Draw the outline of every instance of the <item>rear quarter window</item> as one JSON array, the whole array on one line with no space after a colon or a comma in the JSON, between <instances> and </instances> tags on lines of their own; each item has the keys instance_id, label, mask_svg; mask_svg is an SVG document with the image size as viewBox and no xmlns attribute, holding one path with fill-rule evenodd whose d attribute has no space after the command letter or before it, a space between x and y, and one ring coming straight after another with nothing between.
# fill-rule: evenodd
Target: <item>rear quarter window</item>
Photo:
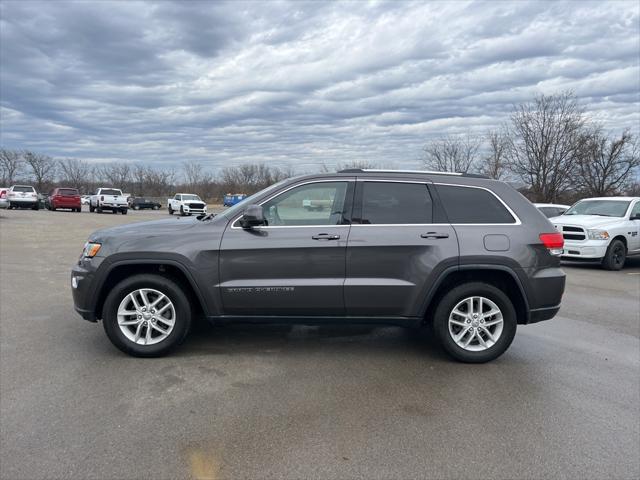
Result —
<instances>
[{"instance_id":1,"label":"rear quarter window","mask_svg":"<svg viewBox=\"0 0 640 480\"><path fill-rule=\"evenodd\" d=\"M449 222L455 224L511 224L516 222L516 220L495 195L488 191L480 188L444 185L437 185L436 187L445 211L447 215Z\"/></svg>"},{"instance_id":2,"label":"rear quarter window","mask_svg":"<svg viewBox=\"0 0 640 480\"><path fill-rule=\"evenodd\" d=\"M432 202L426 184L416 183L388 182L380 182L366 181L363 186L361 224L428 224L432 222Z\"/></svg>"}]
</instances>

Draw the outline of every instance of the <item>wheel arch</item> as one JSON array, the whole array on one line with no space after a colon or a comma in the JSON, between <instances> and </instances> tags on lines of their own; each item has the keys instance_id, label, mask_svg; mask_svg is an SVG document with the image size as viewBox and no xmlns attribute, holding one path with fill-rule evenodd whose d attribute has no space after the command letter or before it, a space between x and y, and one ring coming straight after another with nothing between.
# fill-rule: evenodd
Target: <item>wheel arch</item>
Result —
<instances>
[{"instance_id":1,"label":"wheel arch","mask_svg":"<svg viewBox=\"0 0 640 480\"><path fill-rule=\"evenodd\" d=\"M178 261L170 260L138 260L134 261L122 260L109 265L102 278L95 288L96 298L93 310L98 318L103 318L103 309L106 298L113 287L121 281L131 276L144 273L160 275L169 278L174 281L183 289L194 309L194 315L207 314L207 305L201 292L195 280L186 267Z\"/></svg>"},{"instance_id":2,"label":"wheel arch","mask_svg":"<svg viewBox=\"0 0 640 480\"><path fill-rule=\"evenodd\" d=\"M422 312L422 316L427 323L432 319L440 299L455 286L465 283L478 282L488 283L505 292L512 302L516 311L517 319L519 324L529 323L530 317L530 311L527 296L522 283L515 272L510 267L499 265L463 265L455 267L451 267L442 272L428 294Z\"/></svg>"}]
</instances>

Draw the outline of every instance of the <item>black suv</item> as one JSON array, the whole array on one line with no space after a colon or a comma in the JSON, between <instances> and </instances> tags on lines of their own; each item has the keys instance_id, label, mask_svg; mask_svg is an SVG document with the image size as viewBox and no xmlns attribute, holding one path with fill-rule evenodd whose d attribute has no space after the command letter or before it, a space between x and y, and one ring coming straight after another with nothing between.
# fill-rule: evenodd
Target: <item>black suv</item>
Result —
<instances>
[{"instance_id":1,"label":"black suv","mask_svg":"<svg viewBox=\"0 0 640 480\"><path fill-rule=\"evenodd\" d=\"M107 336L121 350L136 356L155 356L164 354L185 339L194 315L202 315L213 322L287 322L304 324L357 323L414 326L430 324L447 353L464 362L485 362L501 355L513 340L517 326L552 318L559 310L566 278L558 263L563 241L549 221L528 200L507 184L474 175L400 171L380 171L353 169L331 174L302 176L277 183L219 214L125 225L92 233L71 276L75 309L88 321L102 319Z\"/></svg>"}]
</instances>

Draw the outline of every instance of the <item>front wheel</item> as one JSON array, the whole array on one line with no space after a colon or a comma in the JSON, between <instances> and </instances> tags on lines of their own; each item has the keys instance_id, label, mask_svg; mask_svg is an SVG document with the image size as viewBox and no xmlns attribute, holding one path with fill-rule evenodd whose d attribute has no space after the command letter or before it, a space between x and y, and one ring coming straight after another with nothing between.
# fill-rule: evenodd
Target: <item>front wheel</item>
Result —
<instances>
[{"instance_id":1,"label":"front wheel","mask_svg":"<svg viewBox=\"0 0 640 480\"><path fill-rule=\"evenodd\" d=\"M183 208L181 205L180 210L180 216L185 216L185 213Z\"/></svg>"},{"instance_id":2,"label":"front wheel","mask_svg":"<svg viewBox=\"0 0 640 480\"><path fill-rule=\"evenodd\" d=\"M128 213L128 209L126 208L125 208L121 210L121 212L124 216L125 215ZM114 213L117 213L115 210Z\"/></svg>"},{"instance_id":3,"label":"front wheel","mask_svg":"<svg viewBox=\"0 0 640 480\"><path fill-rule=\"evenodd\" d=\"M89 208L90 213L94 213L95 209L93 205L91 205L90 203Z\"/></svg>"},{"instance_id":4,"label":"front wheel","mask_svg":"<svg viewBox=\"0 0 640 480\"><path fill-rule=\"evenodd\" d=\"M173 215L174 212L172 208L171 207L170 205L168 208L168 213L171 215Z\"/></svg>"},{"instance_id":5,"label":"front wheel","mask_svg":"<svg viewBox=\"0 0 640 480\"><path fill-rule=\"evenodd\" d=\"M616 271L622 269L625 263L626 257L626 248L624 244L621 240L613 240L610 244L604 257L602 263L603 268Z\"/></svg>"},{"instance_id":6,"label":"front wheel","mask_svg":"<svg viewBox=\"0 0 640 480\"><path fill-rule=\"evenodd\" d=\"M457 360L468 363L483 363L495 359L504 353L513 341L517 326L517 317L511 300L499 289L487 283L474 282L458 286L444 295L436 309L433 321L434 330L439 341L447 353Z\"/></svg>"},{"instance_id":7,"label":"front wheel","mask_svg":"<svg viewBox=\"0 0 640 480\"><path fill-rule=\"evenodd\" d=\"M188 333L191 323L191 311L189 302L183 290L169 278L152 274L143 274L130 277L117 284L109 294L105 302L103 323L106 334L114 345L124 352L134 356L145 357L154 357L164 355L181 343Z\"/></svg>"}]
</instances>

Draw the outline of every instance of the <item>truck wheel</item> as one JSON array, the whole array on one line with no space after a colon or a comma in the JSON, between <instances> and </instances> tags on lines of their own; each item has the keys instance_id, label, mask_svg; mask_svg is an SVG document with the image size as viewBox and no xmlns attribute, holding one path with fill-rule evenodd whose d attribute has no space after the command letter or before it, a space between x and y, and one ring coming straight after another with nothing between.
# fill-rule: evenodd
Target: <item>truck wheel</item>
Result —
<instances>
[{"instance_id":1,"label":"truck wheel","mask_svg":"<svg viewBox=\"0 0 640 480\"><path fill-rule=\"evenodd\" d=\"M510 345L516 333L517 321L515 310L511 301L501 290L489 284L478 282L462 284L451 290L442 297L436 309L433 321L434 332L446 352L458 361L469 363L483 363L495 359L505 352Z\"/></svg>"},{"instance_id":2,"label":"truck wheel","mask_svg":"<svg viewBox=\"0 0 640 480\"><path fill-rule=\"evenodd\" d=\"M154 357L164 355L181 343L188 333L191 323L191 310L189 302L183 290L169 278L152 274L139 274L126 279L115 286L106 298L103 310L103 326L108 337L115 346L124 352L134 356L145 357Z\"/></svg>"},{"instance_id":3,"label":"truck wheel","mask_svg":"<svg viewBox=\"0 0 640 480\"><path fill-rule=\"evenodd\" d=\"M626 258L626 248L624 244L621 240L613 240L610 244L604 257L602 263L603 268L607 270L613 270L615 271L620 270L623 268Z\"/></svg>"},{"instance_id":4,"label":"truck wheel","mask_svg":"<svg viewBox=\"0 0 640 480\"><path fill-rule=\"evenodd\" d=\"M180 216L185 216L185 212L184 211L183 206L180 206Z\"/></svg>"},{"instance_id":5,"label":"truck wheel","mask_svg":"<svg viewBox=\"0 0 640 480\"><path fill-rule=\"evenodd\" d=\"M99 204L96 207L97 214L98 213L102 213L103 210L102 209Z\"/></svg>"},{"instance_id":6,"label":"truck wheel","mask_svg":"<svg viewBox=\"0 0 640 480\"><path fill-rule=\"evenodd\" d=\"M168 213L171 215L173 215L174 212L172 208L170 207L172 206L168 206Z\"/></svg>"},{"instance_id":7,"label":"truck wheel","mask_svg":"<svg viewBox=\"0 0 640 480\"><path fill-rule=\"evenodd\" d=\"M125 208L121 210L121 212L124 216L125 215L128 213L128 209L126 208ZM116 213L118 212L114 210L114 213Z\"/></svg>"}]
</instances>

